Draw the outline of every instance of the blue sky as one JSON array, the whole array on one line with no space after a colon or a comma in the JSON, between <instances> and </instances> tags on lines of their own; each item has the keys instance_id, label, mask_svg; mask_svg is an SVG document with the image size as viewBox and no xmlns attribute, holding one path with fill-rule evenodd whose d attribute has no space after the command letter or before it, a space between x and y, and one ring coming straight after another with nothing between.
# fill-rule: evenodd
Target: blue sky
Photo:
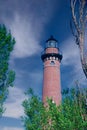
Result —
<instances>
[{"instance_id":1,"label":"blue sky","mask_svg":"<svg viewBox=\"0 0 87 130\"><path fill-rule=\"evenodd\" d=\"M25 98L24 92L30 87L34 89L34 91L37 95L41 97L42 95L42 90L43 68L43 64L41 60L41 53L43 50L45 46L45 42L52 34L58 41L58 45L63 55L63 59L61 63L61 84L62 88L70 87L74 86L76 80L77 81L78 80L81 85L85 86L87 81L86 80L84 75L82 71L79 55L79 52L78 47L75 43L74 39L71 33L70 26L71 13L70 10L69 0L12 0L0 0L0 23L4 23L7 27L7 28L11 30L12 34L15 38L16 42L13 53L12 54L10 60L10 68L14 70L16 73L16 77L14 85L14 88L9 88L9 94L8 98L5 103L6 111L3 116L0 120L0 129L3 130L24 130L22 122L20 120L20 116L24 115L22 105L21 107L22 102Z\"/></svg>"}]
</instances>

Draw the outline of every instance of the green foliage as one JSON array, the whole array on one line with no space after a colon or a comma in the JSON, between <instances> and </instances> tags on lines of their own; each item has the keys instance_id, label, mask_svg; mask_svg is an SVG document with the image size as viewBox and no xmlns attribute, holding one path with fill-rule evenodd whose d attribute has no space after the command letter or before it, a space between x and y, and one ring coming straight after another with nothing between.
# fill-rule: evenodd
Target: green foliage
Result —
<instances>
[{"instance_id":1,"label":"green foliage","mask_svg":"<svg viewBox=\"0 0 87 130\"><path fill-rule=\"evenodd\" d=\"M0 117L4 111L3 104L6 98L7 98L8 92L8 88L9 86L13 86L13 82L15 78L15 74L14 71L10 70L9 69L9 62L10 54L13 49L15 43L15 39L13 38L12 37L11 33L7 31L6 27L4 25L0 25Z\"/></svg>"},{"instance_id":2,"label":"green foliage","mask_svg":"<svg viewBox=\"0 0 87 130\"><path fill-rule=\"evenodd\" d=\"M78 89L72 89L67 91L67 94L65 90L64 89L63 96L63 100L60 106L56 106L56 104L51 102L53 101L51 100L47 99L48 105L44 107L43 103L42 102L38 97L34 95L34 93L27 93L29 97L23 103L23 104L25 115L26 116L22 117L22 121L24 122L24 126L26 130L86 130L87 126L87 101L86 103L87 95L87 90L85 90L77 88Z\"/></svg>"}]
</instances>

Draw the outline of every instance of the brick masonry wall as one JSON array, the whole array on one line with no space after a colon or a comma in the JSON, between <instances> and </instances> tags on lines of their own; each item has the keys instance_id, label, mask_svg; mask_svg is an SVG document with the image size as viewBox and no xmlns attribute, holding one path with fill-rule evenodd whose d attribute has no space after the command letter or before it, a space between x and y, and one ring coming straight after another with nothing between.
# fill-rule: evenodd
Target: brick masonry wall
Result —
<instances>
[{"instance_id":1,"label":"brick masonry wall","mask_svg":"<svg viewBox=\"0 0 87 130\"><path fill-rule=\"evenodd\" d=\"M46 103L47 96L48 98L52 98L52 99L58 106L60 104L61 100L61 92L60 77L60 62L59 61L54 59L54 60L51 58L51 59L44 61L44 67L43 82L43 102ZM46 50L46 53L54 51L57 53L58 53L58 49L54 48L48 48L50 49ZM54 61L54 63L55 64L51 64L51 61Z\"/></svg>"}]
</instances>

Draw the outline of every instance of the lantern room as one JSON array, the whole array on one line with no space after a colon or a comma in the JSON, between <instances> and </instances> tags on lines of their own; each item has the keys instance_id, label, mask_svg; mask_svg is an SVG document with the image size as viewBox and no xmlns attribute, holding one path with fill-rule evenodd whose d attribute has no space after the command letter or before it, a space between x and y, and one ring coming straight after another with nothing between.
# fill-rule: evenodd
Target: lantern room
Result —
<instances>
[{"instance_id":1,"label":"lantern room","mask_svg":"<svg viewBox=\"0 0 87 130\"><path fill-rule=\"evenodd\" d=\"M57 44L58 43L56 39L55 40L53 36L51 36L46 42L46 48L57 48L58 47Z\"/></svg>"}]
</instances>

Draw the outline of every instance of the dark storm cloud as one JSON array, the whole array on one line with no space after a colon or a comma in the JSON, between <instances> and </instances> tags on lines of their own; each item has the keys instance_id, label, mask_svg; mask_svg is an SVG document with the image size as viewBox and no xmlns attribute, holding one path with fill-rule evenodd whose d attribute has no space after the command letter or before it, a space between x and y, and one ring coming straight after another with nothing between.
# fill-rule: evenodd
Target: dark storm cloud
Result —
<instances>
[{"instance_id":1,"label":"dark storm cloud","mask_svg":"<svg viewBox=\"0 0 87 130\"><path fill-rule=\"evenodd\" d=\"M32 19L32 22L36 22L34 21L33 20L39 21L42 18L40 17L45 17L46 19L48 18L49 20L50 15L53 15L51 14L56 7L57 5L57 9L59 5L58 4L59 2L55 1L57 0L54 0L50 2L50 0L37 0L39 1L35 0L0 0L0 14L1 18L0 22L2 19L3 21L4 22L3 18L13 21L16 13L24 17L26 17L30 19Z\"/></svg>"},{"instance_id":2,"label":"dark storm cloud","mask_svg":"<svg viewBox=\"0 0 87 130\"><path fill-rule=\"evenodd\" d=\"M6 24L6 25L11 31L16 40L16 42L14 54L15 57L19 57L20 58L30 56L37 53L37 52L41 50L40 42L41 36L42 38L41 34L43 31L45 26L51 18L56 10L56 5L58 10L58 1L56 0L54 0L50 2L50 0L38 0L38 2L35 0L1 0L0 3L0 22ZM57 1L57 5L56 3Z\"/></svg>"}]
</instances>

